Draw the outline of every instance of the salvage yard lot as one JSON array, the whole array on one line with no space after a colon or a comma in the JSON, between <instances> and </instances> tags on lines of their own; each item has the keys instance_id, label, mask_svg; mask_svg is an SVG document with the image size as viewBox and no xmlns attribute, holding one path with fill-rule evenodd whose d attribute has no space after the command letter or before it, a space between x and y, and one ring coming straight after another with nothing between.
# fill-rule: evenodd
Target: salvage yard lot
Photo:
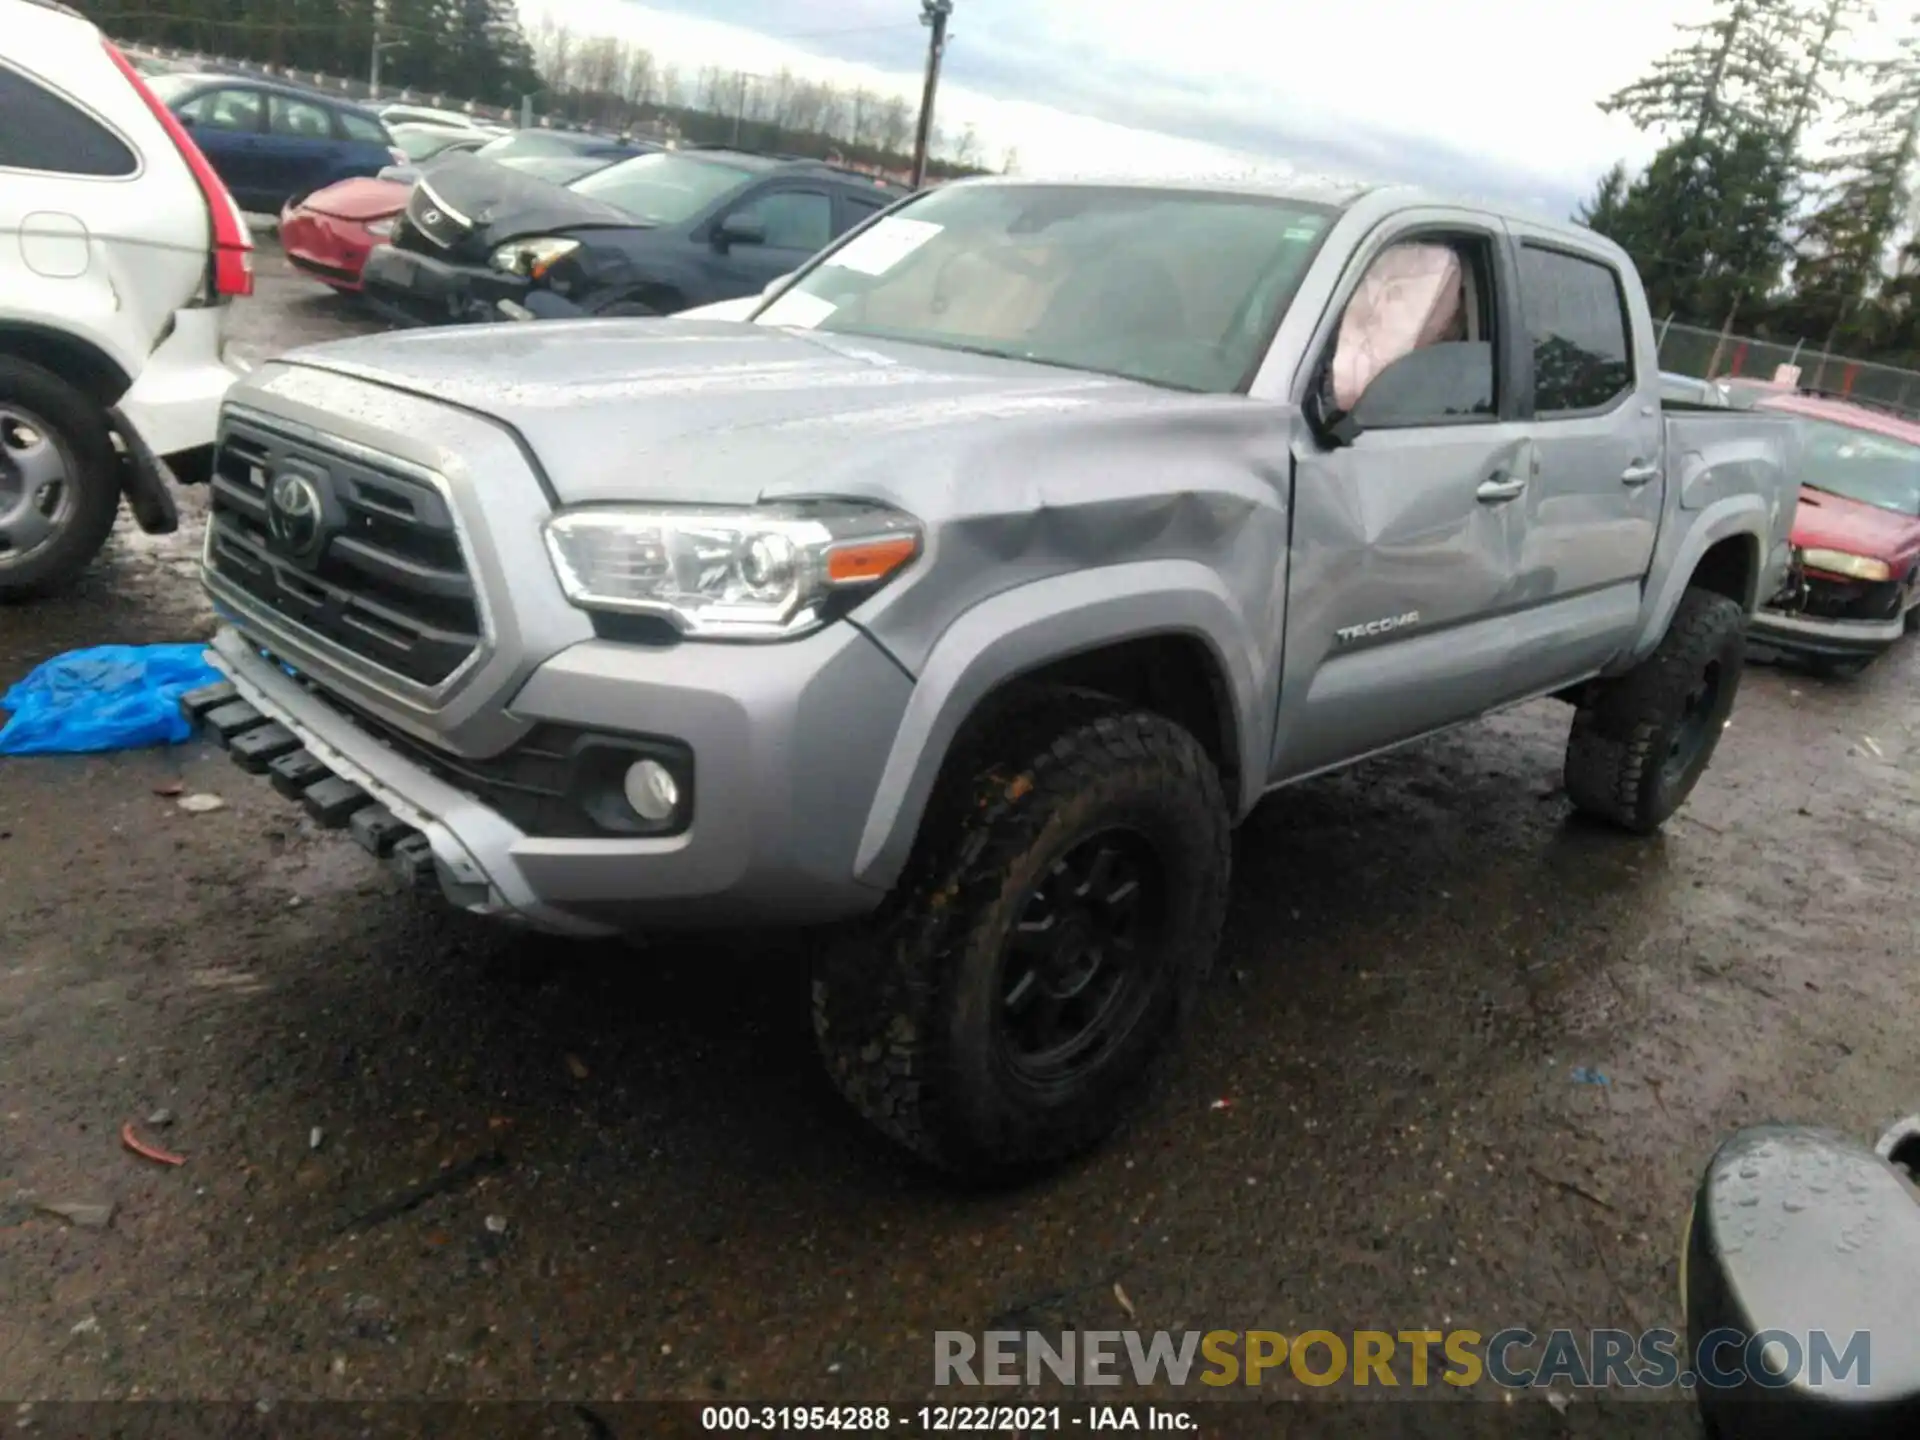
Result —
<instances>
[{"instance_id":1,"label":"salvage yard lot","mask_svg":"<svg viewBox=\"0 0 1920 1440\"><path fill-rule=\"evenodd\" d=\"M1016 1195L960 1195L906 1169L843 1110L815 1063L806 1018L805 938L785 935L591 946L523 936L405 897L343 837L325 834L210 748L0 764L0 1296L0 1396L899 1399L930 1394L935 1329L1677 1327L1676 1250L1695 1175L1721 1133L1762 1118L1814 1120L1867 1136L1912 1107L1915 804L1914 657L1909 646L1850 684L1753 667L1714 766L1662 838L1637 842L1572 821L1557 782L1569 711L1546 701L1272 798L1239 835L1235 904L1212 994L1159 1100L1129 1132L1065 1174ZM66 647L204 638L211 622L193 577L201 508L190 496L183 535L156 540L123 531L76 596L0 613L0 687ZM373 326L351 307L288 273L270 246L238 325L255 356ZM121 1147L128 1119L187 1163L157 1167ZM107 1228L69 1226L34 1203L112 1204ZM154 792L176 781L228 803L199 815Z\"/></svg>"}]
</instances>

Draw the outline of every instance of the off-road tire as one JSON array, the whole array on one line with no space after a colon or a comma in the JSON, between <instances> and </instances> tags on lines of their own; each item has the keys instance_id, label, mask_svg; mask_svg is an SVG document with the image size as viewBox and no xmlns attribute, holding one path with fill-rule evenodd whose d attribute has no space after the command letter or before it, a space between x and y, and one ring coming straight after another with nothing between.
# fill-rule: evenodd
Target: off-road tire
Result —
<instances>
[{"instance_id":1,"label":"off-road tire","mask_svg":"<svg viewBox=\"0 0 1920 1440\"><path fill-rule=\"evenodd\" d=\"M111 438L110 421L101 405L58 376L31 363L0 354L0 402L12 400L44 421L57 434L75 463L75 472L69 479L75 490L74 509L52 540L17 564L0 564L0 603L41 597L66 588L82 574L106 542L118 512L121 489L121 458Z\"/></svg>"},{"instance_id":2,"label":"off-road tire","mask_svg":"<svg viewBox=\"0 0 1920 1440\"><path fill-rule=\"evenodd\" d=\"M1745 615L1737 601L1703 589L1688 588L1657 648L1629 673L1591 684L1576 712L1567 746L1563 781L1575 809L1634 833L1652 834L1681 806L1710 762L1738 690L1745 653ZM1718 683L1706 712L1704 741L1682 773L1672 774L1665 763L1682 725L1686 700L1713 664L1718 666Z\"/></svg>"},{"instance_id":3,"label":"off-road tire","mask_svg":"<svg viewBox=\"0 0 1920 1440\"><path fill-rule=\"evenodd\" d=\"M1231 818L1216 768L1194 736L1164 717L1080 692L1051 690L1027 695L955 755L922 820L921 839L893 896L870 923L841 932L814 963L812 1009L816 1038L829 1075L850 1104L880 1132L939 1169L972 1183L1001 1184L1054 1167L1107 1137L1142 1101L1214 958L1225 913L1231 865ZM1136 823L1164 868L1165 936L1148 1009L1093 1074L1043 1103L1006 1073L996 1058L1001 945L1029 885L1079 840L1121 816Z\"/></svg>"}]
</instances>

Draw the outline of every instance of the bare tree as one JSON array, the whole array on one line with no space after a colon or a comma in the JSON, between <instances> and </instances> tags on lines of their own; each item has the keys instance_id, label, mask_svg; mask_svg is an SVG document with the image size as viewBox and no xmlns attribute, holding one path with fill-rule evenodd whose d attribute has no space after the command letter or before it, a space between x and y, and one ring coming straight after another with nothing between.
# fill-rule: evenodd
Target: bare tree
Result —
<instances>
[{"instance_id":1,"label":"bare tree","mask_svg":"<svg viewBox=\"0 0 1920 1440\"><path fill-rule=\"evenodd\" d=\"M956 163L964 167L977 167L980 159L980 143L975 127L972 123L968 123L956 144L953 152Z\"/></svg>"},{"instance_id":2,"label":"bare tree","mask_svg":"<svg viewBox=\"0 0 1920 1440\"><path fill-rule=\"evenodd\" d=\"M896 96L888 99L882 108L877 123L879 148L887 152L896 154L900 153L912 129L912 121L907 101L902 97Z\"/></svg>"}]
</instances>

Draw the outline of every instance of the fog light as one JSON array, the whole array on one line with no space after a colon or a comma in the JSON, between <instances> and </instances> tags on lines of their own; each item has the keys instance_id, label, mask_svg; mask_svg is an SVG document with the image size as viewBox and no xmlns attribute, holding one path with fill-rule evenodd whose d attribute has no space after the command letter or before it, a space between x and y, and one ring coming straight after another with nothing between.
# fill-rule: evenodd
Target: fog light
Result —
<instances>
[{"instance_id":1,"label":"fog light","mask_svg":"<svg viewBox=\"0 0 1920 1440\"><path fill-rule=\"evenodd\" d=\"M623 789L627 802L640 817L652 823L662 823L672 816L679 801L678 785L667 767L652 759L642 759L631 766L626 772Z\"/></svg>"}]
</instances>

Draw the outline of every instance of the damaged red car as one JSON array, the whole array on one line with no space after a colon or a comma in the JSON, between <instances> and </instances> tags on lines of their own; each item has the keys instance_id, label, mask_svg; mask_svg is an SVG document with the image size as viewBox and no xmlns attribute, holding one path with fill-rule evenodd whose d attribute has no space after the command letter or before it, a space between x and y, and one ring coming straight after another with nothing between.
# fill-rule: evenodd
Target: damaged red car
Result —
<instances>
[{"instance_id":1,"label":"damaged red car","mask_svg":"<svg viewBox=\"0 0 1920 1440\"><path fill-rule=\"evenodd\" d=\"M361 288L361 273L371 247L389 236L395 219L405 207L411 188L408 184L374 178L353 178L325 187L288 206L280 216L279 239L288 261L297 269L343 293L357 293Z\"/></svg>"},{"instance_id":2,"label":"damaged red car","mask_svg":"<svg viewBox=\"0 0 1920 1440\"><path fill-rule=\"evenodd\" d=\"M1755 408L1791 413L1803 419L1802 484L1792 536L1792 564L1787 588L1754 618L1749 633L1755 645L1807 661L1818 672L1831 675L1856 674L1914 627L1920 595L1920 424L1844 401L1803 394L1788 394L1761 399Z\"/></svg>"}]
</instances>

